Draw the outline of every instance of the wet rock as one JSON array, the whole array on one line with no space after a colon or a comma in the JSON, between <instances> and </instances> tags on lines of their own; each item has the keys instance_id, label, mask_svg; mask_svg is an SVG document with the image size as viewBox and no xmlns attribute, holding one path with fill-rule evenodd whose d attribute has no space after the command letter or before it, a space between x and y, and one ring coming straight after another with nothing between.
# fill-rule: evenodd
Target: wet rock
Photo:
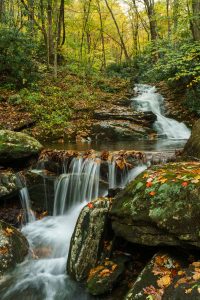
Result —
<instances>
[{"instance_id":1,"label":"wet rock","mask_svg":"<svg viewBox=\"0 0 200 300\"><path fill-rule=\"evenodd\" d=\"M89 293L96 296L97 295L102 295L106 293L111 292L113 288L119 280L121 276L125 269L124 262L123 258L119 259L118 257L118 260L114 260L114 261L106 259L102 264L91 270L90 269L89 277L87 281L87 288Z\"/></svg>"},{"instance_id":2,"label":"wet rock","mask_svg":"<svg viewBox=\"0 0 200 300\"><path fill-rule=\"evenodd\" d=\"M198 261L189 262L188 257L176 251L176 254L172 253L157 253L147 265L138 277L133 286L129 291L126 296L125 300L144 300L148 299L157 300L189 300L191 299L196 300L200 299L200 288L199 290L200 282L200 262Z\"/></svg>"},{"instance_id":3,"label":"wet rock","mask_svg":"<svg viewBox=\"0 0 200 300\"><path fill-rule=\"evenodd\" d=\"M42 150L42 146L38 141L26 134L19 132L15 132L8 130L0 130L0 164L4 165L7 163L14 162L17 160L23 160L32 156L36 155Z\"/></svg>"},{"instance_id":4,"label":"wet rock","mask_svg":"<svg viewBox=\"0 0 200 300\"><path fill-rule=\"evenodd\" d=\"M147 300L145 299L159 300L164 299L163 296L167 287L172 284L173 278L181 271L181 266L178 259L167 253L157 253L152 259L146 266L136 280L132 287L127 294L124 300ZM174 300L175 298L165 298L168 299L172 299ZM176 298L178 299L186 299L184 298Z\"/></svg>"},{"instance_id":5,"label":"wet rock","mask_svg":"<svg viewBox=\"0 0 200 300\"><path fill-rule=\"evenodd\" d=\"M6 223L2 221L0 221L0 275L3 275L4 273L12 268L18 263L22 262L24 258L28 253L28 243L26 239L18 230Z\"/></svg>"},{"instance_id":6,"label":"wet rock","mask_svg":"<svg viewBox=\"0 0 200 300\"><path fill-rule=\"evenodd\" d=\"M105 231L107 227L108 221L107 215L111 204L109 199L103 198L89 203L83 208L79 216L71 241L70 248L67 265L67 270L69 275L77 281L82 281L87 278L89 271L96 266L101 256L101 251L103 247L103 239L105 236Z\"/></svg>"},{"instance_id":7,"label":"wet rock","mask_svg":"<svg viewBox=\"0 0 200 300\"><path fill-rule=\"evenodd\" d=\"M110 120L106 121L95 122L92 128L92 137L96 139L102 138L111 139L109 140L118 139L130 139L132 140L145 139L149 138L149 135L155 133L152 129L149 128L132 122L133 121L125 120Z\"/></svg>"},{"instance_id":8,"label":"wet rock","mask_svg":"<svg viewBox=\"0 0 200 300\"><path fill-rule=\"evenodd\" d=\"M172 163L166 164L161 168L158 166L148 170L143 173L133 181L121 192L114 198L111 211L112 225L116 234L133 243L152 246L161 245L185 246L190 245L200 247L200 234L199 236L200 223L200 163L191 162L183 163Z\"/></svg>"},{"instance_id":9,"label":"wet rock","mask_svg":"<svg viewBox=\"0 0 200 300\"><path fill-rule=\"evenodd\" d=\"M135 111L131 108L116 106L113 105L110 109L106 108L107 109L101 109L94 111L94 118L100 120L127 120L135 122L133 123L138 123L141 125L147 126L151 127L156 120L158 118L153 113L149 112L143 112Z\"/></svg>"},{"instance_id":10,"label":"wet rock","mask_svg":"<svg viewBox=\"0 0 200 300\"><path fill-rule=\"evenodd\" d=\"M196 121L192 129L191 137L189 139L186 144L184 148L183 155L188 157L191 159L200 159L200 124L200 120L199 120L197 121Z\"/></svg>"},{"instance_id":11,"label":"wet rock","mask_svg":"<svg viewBox=\"0 0 200 300\"><path fill-rule=\"evenodd\" d=\"M29 194L31 200L31 204L34 211L48 211L49 215L53 213L54 197L54 183L56 178L57 178L55 174L53 173L48 172L47 170L43 170L40 172L32 170L33 171L24 172L25 179L27 188L28 188Z\"/></svg>"},{"instance_id":12,"label":"wet rock","mask_svg":"<svg viewBox=\"0 0 200 300\"><path fill-rule=\"evenodd\" d=\"M17 196L19 191L22 186L20 181L18 175L16 174L11 170L1 170L0 173L0 201L5 199L12 198L16 196Z\"/></svg>"}]
</instances>

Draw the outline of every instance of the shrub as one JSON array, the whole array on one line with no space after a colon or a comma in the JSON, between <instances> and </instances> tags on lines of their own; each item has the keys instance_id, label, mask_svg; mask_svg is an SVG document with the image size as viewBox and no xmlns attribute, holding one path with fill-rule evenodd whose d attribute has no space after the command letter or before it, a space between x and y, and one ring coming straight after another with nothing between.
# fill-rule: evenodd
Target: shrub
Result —
<instances>
[{"instance_id":1,"label":"shrub","mask_svg":"<svg viewBox=\"0 0 200 300\"><path fill-rule=\"evenodd\" d=\"M21 87L26 85L34 81L37 77L37 69L36 64L34 60L34 49L35 49L33 41L25 34L15 29L10 29L0 28L0 77L2 82L6 84L10 83L17 87Z\"/></svg>"}]
</instances>

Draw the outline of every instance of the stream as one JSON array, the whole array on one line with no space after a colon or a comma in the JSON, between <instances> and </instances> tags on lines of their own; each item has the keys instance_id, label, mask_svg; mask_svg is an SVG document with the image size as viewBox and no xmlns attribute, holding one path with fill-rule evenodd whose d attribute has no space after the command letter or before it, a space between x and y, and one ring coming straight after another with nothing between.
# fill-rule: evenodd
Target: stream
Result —
<instances>
[{"instance_id":1,"label":"stream","mask_svg":"<svg viewBox=\"0 0 200 300\"><path fill-rule=\"evenodd\" d=\"M40 220L35 220L31 210L30 200L27 188L25 188L20 191L23 204L27 211L27 224L22 229L23 233L29 241L30 249L30 253L24 262L18 265L13 271L1 279L0 286L0 299L5 300L88 300L94 298L89 296L82 286L72 281L66 273L66 265L71 236L75 226L77 218L83 206L88 202L100 196L104 196L108 193L108 188L113 188L119 186L123 187L131 180L132 180L148 166L139 164L133 169L124 173L120 181L117 181L115 164L110 163L108 166L108 187L100 188L100 173L101 161L98 159L92 159L74 158L69 166L63 166L63 172L55 182L54 191L54 202L53 215L44 218ZM109 143L77 145L59 145L60 149L86 150L91 148L99 150L114 150L125 149L166 151L182 148L186 141L190 135L190 131L184 124L165 117L161 108L164 100L162 96L156 92L156 88L145 85L137 85L135 89L138 95L132 99L132 105L139 110L146 111L151 111L157 116L157 120L154 125L159 137L157 141L123 142ZM51 148L58 148L58 145L52 144ZM42 170L34 170L39 172Z\"/></svg>"}]
</instances>

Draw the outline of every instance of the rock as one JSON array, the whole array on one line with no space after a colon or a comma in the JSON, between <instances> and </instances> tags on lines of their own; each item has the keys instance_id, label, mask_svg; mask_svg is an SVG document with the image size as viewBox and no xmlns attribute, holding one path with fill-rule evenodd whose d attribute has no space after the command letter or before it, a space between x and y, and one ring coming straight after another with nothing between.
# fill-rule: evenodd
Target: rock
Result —
<instances>
[{"instance_id":1,"label":"rock","mask_svg":"<svg viewBox=\"0 0 200 300\"><path fill-rule=\"evenodd\" d=\"M26 239L18 230L6 223L2 221L0 221L0 275L3 275L4 273L12 268L18 263L22 262L24 258L28 253L28 243Z\"/></svg>"},{"instance_id":2,"label":"rock","mask_svg":"<svg viewBox=\"0 0 200 300\"><path fill-rule=\"evenodd\" d=\"M200 263L199 261L195 261L189 264L188 258L177 252L176 249L176 254L170 253L159 253L155 255L140 274L125 298L125 300L144 300L148 299L157 300L192 300L190 299L196 300L200 299L200 291L199 287L200 283L200 277L199 273Z\"/></svg>"},{"instance_id":3,"label":"rock","mask_svg":"<svg viewBox=\"0 0 200 300\"><path fill-rule=\"evenodd\" d=\"M18 160L23 160L32 156L34 156L38 154L42 149L42 145L35 139L26 134L19 132L15 132L7 130L0 130L0 164L4 164L12 162L16 162Z\"/></svg>"},{"instance_id":4,"label":"rock","mask_svg":"<svg viewBox=\"0 0 200 300\"><path fill-rule=\"evenodd\" d=\"M5 199L14 197L18 195L18 193L22 186L19 177L11 170L1 170L0 173L0 200L4 200Z\"/></svg>"},{"instance_id":5,"label":"rock","mask_svg":"<svg viewBox=\"0 0 200 300\"><path fill-rule=\"evenodd\" d=\"M125 270L123 257L120 261L120 259L112 261L113 260L105 260L102 264L91 270L90 269L89 277L87 281L87 289L89 293L95 296L104 294L110 292L119 280L120 277L124 271Z\"/></svg>"},{"instance_id":6,"label":"rock","mask_svg":"<svg viewBox=\"0 0 200 300\"><path fill-rule=\"evenodd\" d=\"M116 234L133 243L152 246L163 245L183 246L192 245L200 247L200 234L199 236L200 225L200 163L195 162L181 163L173 163L165 164L162 168L158 166L144 172L127 186L127 187L114 198L112 208L110 213L112 220L112 225Z\"/></svg>"},{"instance_id":7,"label":"rock","mask_svg":"<svg viewBox=\"0 0 200 300\"><path fill-rule=\"evenodd\" d=\"M197 121L196 121L192 129L192 131L191 136L187 142L184 148L183 155L188 157L191 159L196 159L194 158L200 159L200 124L200 120L199 120Z\"/></svg>"},{"instance_id":8,"label":"rock","mask_svg":"<svg viewBox=\"0 0 200 300\"><path fill-rule=\"evenodd\" d=\"M54 199L54 184L56 177L55 173L51 173L46 170L42 170L41 172L34 172L34 170L26 172L24 174L26 181L26 185L28 189L32 207L34 211L47 211L49 215L53 213Z\"/></svg>"},{"instance_id":9,"label":"rock","mask_svg":"<svg viewBox=\"0 0 200 300\"><path fill-rule=\"evenodd\" d=\"M136 124L131 121L127 120L109 120L107 121L101 121L94 123L92 129L91 128L92 133L92 137L95 139L104 138L112 140L115 139L129 139L133 140L144 139L148 139L150 135L155 133L152 129Z\"/></svg>"},{"instance_id":10,"label":"rock","mask_svg":"<svg viewBox=\"0 0 200 300\"><path fill-rule=\"evenodd\" d=\"M147 300L145 299L159 300L164 299L163 296L165 293L165 289L172 283L173 277L175 277L181 269L181 266L178 259L167 253L157 253L147 265L138 277L133 286L126 295L125 300ZM166 298L167 300L171 299L175 300L175 298ZM176 298L181 300L185 298L183 298Z\"/></svg>"},{"instance_id":11,"label":"rock","mask_svg":"<svg viewBox=\"0 0 200 300\"><path fill-rule=\"evenodd\" d=\"M127 120L132 121L141 125L143 124L143 125L147 127L151 127L156 120L158 118L153 113L149 112L145 112L135 111L131 108L124 107L124 108L119 106L113 105L110 109L106 108L99 109L94 111L94 118L98 120Z\"/></svg>"},{"instance_id":12,"label":"rock","mask_svg":"<svg viewBox=\"0 0 200 300\"><path fill-rule=\"evenodd\" d=\"M106 198L102 198L89 203L83 208L79 216L71 241L70 248L67 265L67 270L69 275L77 281L82 281L87 278L90 270L96 266L100 258L103 240L107 226L108 222L107 218L108 212L110 208L110 201Z\"/></svg>"}]
</instances>

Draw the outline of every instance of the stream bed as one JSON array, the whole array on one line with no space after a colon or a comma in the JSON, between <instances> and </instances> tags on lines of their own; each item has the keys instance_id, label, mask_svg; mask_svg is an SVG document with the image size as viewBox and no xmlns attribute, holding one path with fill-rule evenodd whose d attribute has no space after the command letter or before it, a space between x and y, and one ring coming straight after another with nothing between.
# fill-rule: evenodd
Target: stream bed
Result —
<instances>
[{"instance_id":1,"label":"stream bed","mask_svg":"<svg viewBox=\"0 0 200 300\"><path fill-rule=\"evenodd\" d=\"M68 168L55 184L54 193L54 208L53 215L46 217L41 220L35 220L31 217L29 223L22 228L23 233L29 241L30 249L29 255L24 262L16 267L14 271L1 279L0 286L0 299L5 300L84 300L93 299L82 287L71 280L66 273L66 265L71 236L78 216L82 208L87 202L92 200L99 196L103 196L107 194L108 190L99 190L99 161L87 161L75 159ZM183 147L190 135L190 131L184 124L165 117L162 111L163 99L161 95L156 92L155 88L145 85L138 85L136 88L137 96L132 99L132 105L139 110L146 111L151 111L158 116L154 126L158 133L158 139L150 141L136 141L110 142L74 144L57 144L45 145L52 149L79 150L77 151L92 149L100 151L105 150L113 151L122 149L127 150L162 151L162 152L178 150ZM132 180L148 166L142 165L138 165L131 172L125 174L121 184L121 186L125 185L128 181ZM110 165L108 178L109 186L113 187L115 172ZM24 193L23 194L27 202L26 206L30 213L30 200L28 194Z\"/></svg>"}]
</instances>

